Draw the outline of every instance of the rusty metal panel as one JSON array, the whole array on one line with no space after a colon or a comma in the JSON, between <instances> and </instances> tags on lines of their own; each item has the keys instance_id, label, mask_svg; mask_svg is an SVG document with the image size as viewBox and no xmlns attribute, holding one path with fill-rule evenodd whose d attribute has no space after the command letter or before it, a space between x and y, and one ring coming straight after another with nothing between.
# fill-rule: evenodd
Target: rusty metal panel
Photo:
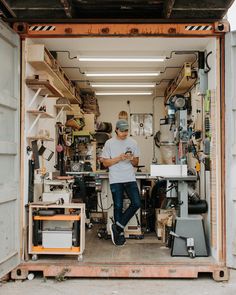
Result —
<instances>
[{"instance_id":1,"label":"rusty metal panel","mask_svg":"<svg viewBox=\"0 0 236 295\"><path fill-rule=\"evenodd\" d=\"M181 262L175 263L141 264L109 264L103 263L102 265L94 264L79 264L72 261L67 261L67 263L58 263L54 261L50 261L46 262L29 262L19 265L13 272L15 279L18 279L15 273L19 274L19 279L22 279L22 275L25 275L29 272L39 271L42 272L44 277L53 277L57 278L74 277L87 278L85 277L96 278L197 278L202 273L211 273L214 280L219 281L225 281L229 280L229 271L226 267L215 264L195 263L190 263L186 264Z\"/></svg>"},{"instance_id":2,"label":"rusty metal panel","mask_svg":"<svg viewBox=\"0 0 236 295\"><path fill-rule=\"evenodd\" d=\"M42 23L35 24L23 23L15 23L13 27L16 32L22 35L22 37L90 37L130 37L147 37L166 36L170 37L183 36L216 36L226 32L229 30L229 25L227 21L220 21L222 22L208 23L186 23L178 24L170 23L164 24L160 23L158 24L154 23L146 24L147 23L139 24L134 23L120 24L112 23L92 24L94 23L86 24L70 24L66 23L62 24Z\"/></svg>"}]
</instances>

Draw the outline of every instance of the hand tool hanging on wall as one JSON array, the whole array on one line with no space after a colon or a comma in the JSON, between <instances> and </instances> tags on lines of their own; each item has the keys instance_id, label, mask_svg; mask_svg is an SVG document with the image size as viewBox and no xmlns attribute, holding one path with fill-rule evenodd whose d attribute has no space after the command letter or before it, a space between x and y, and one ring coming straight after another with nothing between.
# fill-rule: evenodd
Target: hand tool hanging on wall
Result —
<instances>
[{"instance_id":1,"label":"hand tool hanging on wall","mask_svg":"<svg viewBox=\"0 0 236 295\"><path fill-rule=\"evenodd\" d=\"M38 151L39 156L40 156L44 157L45 160L50 161L54 154L54 152L48 148L44 146L44 142L42 140L41 146Z\"/></svg>"},{"instance_id":2,"label":"hand tool hanging on wall","mask_svg":"<svg viewBox=\"0 0 236 295\"><path fill-rule=\"evenodd\" d=\"M56 169L60 171L60 176L64 176L65 174L65 170L64 155L64 151L63 134L63 125L61 123L57 123L58 141L58 143L56 147L57 155L57 160Z\"/></svg>"},{"instance_id":3,"label":"hand tool hanging on wall","mask_svg":"<svg viewBox=\"0 0 236 295\"><path fill-rule=\"evenodd\" d=\"M29 145L27 148L27 154L30 155L28 163L29 172L28 187L28 202L33 202L34 200L34 170L39 168L39 164L38 149L37 142L36 140L31 142L32 148L32 150Z\"/></svg>"},{"instance_id":4,"label":"hand tool hanging on wall","mask_svg":"<svg viewBox=\"0 0 236 295\"><path fill-rule=\"evenodd\" d=\"M42 162L41 172L41 176L44 177L47 171L46 168L44 158L42 155L41 159L42 157L42 161L41 164Z\"/></svg>"},{"instance_id":5,"label":"hand tool hanging on wall","mask_svg":"<svg viewBox=\"0 0 236 295\"><path fill-rule=\"evenodd\" d=\"M39 158L38 149L37 140L33 140L35 141L31 141L33 155L34 165L34 169L39 169L40 165L39 164Z\"/></svg>"},{"instance_id":6,"label":"hand tool hanging on wall","mask_svg":"<svg viewBox=\"0 0 236 295\"><path fill-rule=\"evenodd\" d=\"M34 162L31 158L28 162L29 173L28 186L28 202L33 202L34 200L34 171L35 167Z\"/></svg>"}]
</instances>

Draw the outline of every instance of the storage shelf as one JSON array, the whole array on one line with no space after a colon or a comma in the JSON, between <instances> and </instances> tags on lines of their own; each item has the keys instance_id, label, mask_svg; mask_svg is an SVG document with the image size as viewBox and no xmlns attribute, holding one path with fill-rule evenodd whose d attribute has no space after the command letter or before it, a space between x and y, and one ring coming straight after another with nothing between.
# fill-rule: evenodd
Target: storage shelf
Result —
<instances>
[{"instance_id":1,"label":"storage shelf","mask_svg":"<svg viewBox=\"0 0 236 295\"><path fill-rule=\"evenodd\" d=\"M62 92L61 92L51 83L47 80L30 79L26 79L26 83L28 87L35 91L36 91L40 88L41 88L41 92L38 94L43 96L48 95L48 97L63 97L63 96Z\"/></svg>"},{"instance_id":2,"label":"storage shelf","mask_svg":"<svg viewBox=\"0 0 236 295\"><path fill-rule=\"evenodd\" d=\"M37 110L27 110L27 112L31 114L36 116L39 115L40 115L40 118L54 118L54 116L46 112Z\"/></svg>"},{"instance_id":3,"label":"storage shelf","mask_svg":"<svg viewBox=\"0 0 236 295\"><path fill-rule=\"evenodd\" d=\"M82 102L77 89L66 75L62 69L57 62L43 44L34 44L28 46L28 51L27 60L35 69L39 71L43 71L49 74L53 79L53 83L63 94L63 96L68 98L71 102L80 104Z\"/></svg>"},{"instance_id":4,"label":"storage shelf","mask_svg":"<svg viewBox=\"0 0 236 295\"><path fill-rule=\"evenodd\" d=\"M61 115L63 111L71 111L72 109L72 107L68 104L56 104L55 106L59 111L56 117L56 121L60 118L60 114Z\"/></svg>"},{"instance_id":5,"label":"storage shelf","mask_svg":"<svg viewBox=\"0 0 236 295\"><path fill-rule=\"evenodd\" d=\"M185 63L176 77L173 81L171 81L167 88L165 92L165 102L167 102L170 97L175 95L178 94L184 94L193 86L197 79L197 72L191 68L191 63L188 67L186 71L186 64L188 64L189 63ZM187 70L189 71L187 74Z\"/></svg>"},{"instance_id":6,"label":"storage shelf","mask_svg":"<svg viewBox=\"0 0 236 295\"><path fill-rule=\"evenodd\" d=\"M64 110L72 110L72 107L68 104L55 104L55 107L59 109L64 108Z\"/></svg>"},{"instance_id":7,"label":"storage shelf","mask_svg":"<svg viewBox=\"0 0 236 295\"><path fill-rule=\"evenodd\" d=\"M41 136L28 136L27 139L29 140L33 140L31 141L35 140L48 141L54 141L54 139L53 138L49 138Z\"/></svg>"}]
</instances>

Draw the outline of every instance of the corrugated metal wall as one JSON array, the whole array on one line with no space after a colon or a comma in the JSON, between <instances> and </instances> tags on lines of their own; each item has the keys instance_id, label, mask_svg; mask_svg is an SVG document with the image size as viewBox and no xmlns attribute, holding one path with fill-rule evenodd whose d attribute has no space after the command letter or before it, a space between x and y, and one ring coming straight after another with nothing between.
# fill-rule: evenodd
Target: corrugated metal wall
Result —
<instances>
[{"instance_id":1,"label":"corrugated metal wall","mask_svg":"<svg viewBox=\"0 0 236 295\"><path fill-rule=\"evenodd\" d=\"M228 266L236 268L236 178L236 111L236 31L235 31L226 35L226 93L226 137L225 135L226 141L225 143L226 147L226 198L227 202L226 207L226 224L227 228L226 232L227 246L227 264Z\"/></svg>"},{"instance_id":2,"label":"corrugated metal wall","mask_svg":"<svg viewBox=\"0 0 236 295\"><path fill-rule=\"evenodd\" d=\"M19 46L20 48L19 36L15 33L7 28L4 24L0 22L0 105L0 235L1 239L0 244L0 277L12 270L19 262L19 241L20 227L19 214L20 210L19 197L19 171L20 167L19 162L19 152L20 124L19 117L20 95L19 78L20 80L20 53Z\"/></svg>"}]
</instances>

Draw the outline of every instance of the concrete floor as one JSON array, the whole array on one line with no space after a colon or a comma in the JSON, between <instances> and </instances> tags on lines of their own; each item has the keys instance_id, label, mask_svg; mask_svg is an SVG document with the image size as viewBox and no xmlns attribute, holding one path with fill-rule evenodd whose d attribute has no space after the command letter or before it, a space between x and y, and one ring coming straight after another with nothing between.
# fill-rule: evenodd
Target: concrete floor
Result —
<instances>
[{"instance_id":1,"label":"concrete floor","mask_svg":"<svg viewBox=\"0 0 236 295\"><path fill-rule=\"evenodd\" d=\"M155 294L168 295L173 295L177 294L182 295L212 295L210 294L219 295L236 295L236 270L231 270L230 280L227 282L216 282L212 279L208 277L201 277L197 279L152 279L154 280L133 279L68 279L62 282L59 282L54 279L49 279L45 280L42 278L36 276L33 280L17 281L14 282L0 283L0 294L3 295L33 295L31 294L44 295L46 294L55 295L67 294L72 295L133 295L135 291L135 295L151 295Z\"/></svg>"}]
</instances>

